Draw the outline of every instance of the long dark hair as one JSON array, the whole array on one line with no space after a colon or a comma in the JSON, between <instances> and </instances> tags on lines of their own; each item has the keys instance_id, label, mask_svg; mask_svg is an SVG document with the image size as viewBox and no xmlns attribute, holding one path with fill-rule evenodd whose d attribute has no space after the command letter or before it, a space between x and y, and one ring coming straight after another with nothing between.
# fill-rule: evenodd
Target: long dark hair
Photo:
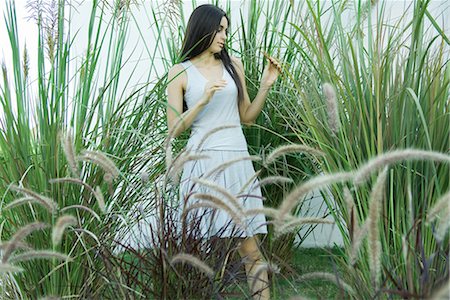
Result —
<instances>
[{"instance_id":1,"label":"long dark hair","mask_svg":"<svg viewBox=\"0 0 450 300\"><path fill-rule=\"evenodd\" d=\"M187 60L195 57L209 48L212 43L219 28L222 17L225 17L230 25L229 19L225 12L217 6L209 4L197 6L192 13L189 19L187 26L182 48L180 55L183 62ZM221 52L214 54L215 58L221 60L227 71L233 79L238 89L238 105L244 100L243 89L241 82L234 66L232 65L230 57L224 46ZM188 109L184 100L183 107L183 111Z\"/></svg>"}]
</instances>

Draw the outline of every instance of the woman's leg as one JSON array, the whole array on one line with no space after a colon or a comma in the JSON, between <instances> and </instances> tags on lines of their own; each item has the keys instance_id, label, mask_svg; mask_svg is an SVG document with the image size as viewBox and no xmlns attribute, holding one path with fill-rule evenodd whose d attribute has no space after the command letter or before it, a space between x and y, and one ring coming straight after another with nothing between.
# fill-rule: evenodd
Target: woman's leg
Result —
<instances>
[{"instance_id":1,"label":"woman's leg","mask_svg":"<svg viewBox=\"0 0 450 300\"><path fill-rule=\"evenodd\" d=\"M258 267L265 264L264 259L258 247L258 239L254 236L243 239L238 249L240 256L244 259L247 278L248 283L254 299L264 300L270 298L269 284L267 270L265 269L259 272L258 271ZM256 274L257 272L260 274ZM258 276L258 278L254 277Z\"/></svg>"}]
</instances>

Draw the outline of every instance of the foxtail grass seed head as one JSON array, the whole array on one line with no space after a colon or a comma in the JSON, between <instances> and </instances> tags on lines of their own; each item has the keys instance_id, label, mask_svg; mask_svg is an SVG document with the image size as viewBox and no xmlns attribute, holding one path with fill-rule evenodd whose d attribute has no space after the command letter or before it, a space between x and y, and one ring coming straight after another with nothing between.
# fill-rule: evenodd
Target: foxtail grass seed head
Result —
<instances>
[{"instance_id":1,"label":"foxtail grass seed head","mask_svg":"<svg viewBox=\"0 0 450 300\"><path fill-rule=\"evenodd\" d=\"M202 193L194 193L196 194L192 194L191 198L193 199L197 199L204 200L212 202L221 207L226 211L232 211L238 215L241 220L243 217L242 207L238 206L240 207L231 206L226 202L215 196L210 194Z\"/></svg>"},{"instance_id":2,"label":"foxtail grass seed head","mask_svg":"<svg viewBox=\"0 0 450 300\"><path fill-rule=\"evenodd\" d=\"M15 207L29 203L34 203L39 204L50 212L52 212L51 207L45 203L42 202L37 199L32 197L26 196L27 197L22 197L14 200L3 207L3 210L7 210Z\"/></svg>"},{"instance_id":3,"label":"foxtail grass seed head","mask_svg":"<svg viewBox=\"0 0 450 300\"><path fill-rule=\"evenodd\" d=\"M293 181L293 179L287 177L281 176L270 176L265 178L264 178L259 181L259 184L255 185L256 186L251 189L253 190L257 188L259 188L265 185L276 184L283 184L292 183Z\"/></svg>"},{"instance_id":4,"label":"foxtail grass seed head","mask_svg":"<svg viewBox=\"0 0 450 300\"><path fill-rule=\"evenodd\" d=\"M0 274L14 273L23 272L24 270L22 268L15 266L11 264L5 263L0 263Z\"/></svg>"},{"instance_id":5,"label":"foxtail grass seed head","mask_svg":"<svg viewBox=\"0 0 450 300\"><path fill-rule=\"evenodd\" d=\"M29 74L29 68L30 70L29 63L29 57L27 48L26 43L24 47L23 60L23 71L24 77L27 81Z\"/></svg>"},{"instance_id":6,"label":"foxtail grass seed head","mask_svg":"<svg viewBox=\"0 0 450 300\"><path fill-rule=\"evenodd\" d=\"M63 215L57 219L55 226L53 227L52 234L52 239L53 245L59 245L62 239L63 234L66 228L70 226L76 226L78 223L77 219L74 216L70 215Z\"/></svg>"},{"instance_id":7,"label":"foxtail grass seed head","mask_svg":"<svg viewBox=\"0 0 450 300\"><path fill-rule=\"evenodd\" d=\"M187 153L177 158L169 170L167 175L173 182L178 183L180 178L183 167L186 163L190 161L194 161L207 159L211 158L209 156L205 155L189 154Z\"/></svg>"},{"instance_id":8,"label":"foxtail grass seed head","mask_svg":"<svg viewBox=\"0 0 450 300\"><path fill-rule=\"evenodd\" d=\"M449 299L450 291L450 280L447 279L446 281L441 287L434 290L430 298L428 299L433 300L445 300Z\"/></svg>"},{"instance_id":9,"label":"foxtail grass seed head","mask_svg":"<svg viewBox=\"0 0 450 300\"><path fill-rule=\"evenodd\" d=\"M276 222L275 223L275 233L276 237L280 237L280 236L292 231L296 230L299 226L301 226L305 224L334 224L334 222L333 221L322 218L309 217L305 217L303 218L299 218L293 219L286 223L282 225L280 223Z\"/></svg>"},{"instance_id":10,"label":"foxtail grass seed head","mask_svg":"<svg viewBox=\"0 0 450 300\"><path fill-rule=\"evenodd\" d=\"M172 139L169 137L168 137L165 142L165 154L166 168L170 168L168 167L171 166L173 162L172 147Z\"/></svg>"},{"instance_id":11,"label":"foxtail grass seed head","mask_svg":"<svg viewBox=\"0 0 450 300\"><path fill-rule=\"evenodd\" d=\"M434 205L429 211L427 215L427 222L433 222L436 218L440 217L443 218L442 214L443 212L447 212L449 211L450 203L450 191L447 191L444 195L439 198Z\"/></svg>"},{"instance_id":12,"label":"foxtail grass seed head","mask_svg":"<svg viewBox=\"0 0 450 300\"><path fill-rule=\"evenodd\" d=\"M95 192L94 194L97 201L97 203L101 211L104 213L106 212L106 207L104 197L101 188L98 186L96 186Z\"/></svg>"},{"instance_id":13,"label":"foxtail grass seed head","mask_svg":"<svg viewBox=\"0 0 450 300\"><path fill-rule=\"evenodd\" d=\"M354 179L354 183L358 185L362 183L373 173L386 166L402 161L420 160L421 161L433 161L450 163L450 155L438 152L432 151L413 149L405 149L403 150L396 150L379 155L371 159L362 166L356 171Z\"/></svg>"},{"instance_id":14,"label":"foxtail grass seed head","mask_svg":"<svg viewBox=\"0 0 450 300\"><path fill-rule=\"evenodd\" d=\"M298 278L300 281L318 279L323 279L332 282L343 289L351 294L354 294L354 291L349 284L348 284L336 275L331 273L323 272L313 272L302 275Z\"/></svg>"},{"instance_id":15,"label":"foxtail grass seed head","mask_svg":"<svg viewBox=\"0 0 450 300\"><path fill-rule=\"evenodd\" d=\"M214 175L218 175L219 174L223 171L229 167L234 164L245 160L256 161L260 161L261 159L260 157L256 156L243 156L245 157L240 157L235 159L229 160L219 165L213 169L208 172L204 177L206 178L210 178Z\"/></svg>"},{"instance_id":16,"label":"foxtail grass seed head","mask_svg":"<svg viewBox=\"0 0 450 300\"><path fill-rule=\"evenodd\" d=\"M365 237L366 237L368 230L369 222L366 221L361 227L355 228L353 238L351 242L351 245L349 259L350 265L353 266L356 264L358 257L359 253L359 249L360 249Z\"/></svg>"},{"instance_id":17,"label":"foxtail grass seed head","mask_svg":"<svg viewBox=\"0 0 450 300\"><path fill-rule=\"evenodd\" d=\"M2 260L3 263L6 263L13 252L28 235L37 230L42 230L48 227L49 227L49 225L42 222L34 222L26 225L18 229L16 233L12 236L4 250Z\"/></svg>"},{"instance_id":18,"label":"foxtail grass seed head","mask_svg":"<svg viewBox=\"0 0 450 300\"><path fill-rule=\"evenodd\" d=\"M352 241L353 241L355 231L359 230L359 226L358 221L359 220L353 197L350 191L347 187L344 187L344 199L346 204L348 223L348 228L351 242Z\"/></svg>"},{"instance_id":19,"label":"foxtail grass seed head","mask_svg":"<svg viewBox=\"0 0 450 300\"><path fill-rule=\"evenodd\" d=\"M335 134L339 131L340 125L337 98L335 88L329 83L324 83L323 86L323 92L326 98L327 102L328 125L333 134Z\"/></svg>"},{"instance_id":20,"label":"foxtail grass seed head","mask_svg":"<svg viewBox=\"0 0 450 300\"><path fill-rule=\"evenodd\" d=\"M196 151L198 151L202 149L202 147L208 138L212 135L220 131L227 129L233 128L237 128L239 126L235 125L224 125L222 126L216 127L210 130L206 133L198 144Z\"/></svg>"},{"instance_id":21,"label":"foxtail grass seed head","mask_svg":"<svg viewBox=\"0 0 450 300\"><path fill-rule=\"evenodd\" d=\"M181 253L183 254L178 254L172 257L171 261L170 259L170 264L173 265L177 263L187 263L195 267L207 275L208 277L213 278L215 273L214 272L212 268L211 268L205 263L193 255L187 254Z\"/></svg>"},{"instance_id":22,"label":"foxtail grass seed head","mask_svg":"<svg viewBox=\"0 0 450 300\"><path fill-rule=\"evenodd\" d=\"M381 266L381 247L379 227L379 221L381 213L381 209L384 197L386 181L389 168L385 167L378 177L376 182L371 192L369 208L369 215L367 220L369 228L368 236L369 246L369 254L371 263L370 267L373 284L377 287L379 286L379 281Z\"/></svg>"},{"instance_id":23,"label":"foxtail grass seed head","mask_svg":"<svg viewBox=\"0 0 450 300\"><path fill-rule=\"evenodd\" d=\"M50 250L32 250L34 251L29 251L18 254L11 257L10 256L9 262L14 263L15 263L36 259L56 259L64 261L71 261L71 259L68 255L57 252Z\"/></svg>"},{"instance_id":24,"label":"foxtail grass seed head","mask_svg":"<svg viewBox=\"0 0 450 300\"><path fill-rule=\"evenodd\" d=\"M58 206L56 202L49 198L39 194L31 190L21 187L15 185L11 185L11 189L17 192L21 193L26 196L33 198L42 205L46 207L50 212L55 213L58 208Z\"/></svg>"},{"instance_id":25,"label":"foxtail grass seed head","mask_svg":"<svg viewBox=\"0 0 450 300\"><path fill-rule=\"evenodd\" d=\"M80 205L69 205L71 206L66 206L60 210L61 214L70 209L79 209L84 210L90 213L93 217L99 221L101 221L101 219L99 215L93 210L90 208L86 206Z\"/></svg>"},{"instance_id":26,"label":"foxtail grass seed head","mask_svg":"<svg viewBox=\"0 0 450 300\"><path fill-rule=\"evenodd\" d=\"M279 215L278 219L282 220L286 214L288 214L291 210L302 202L307 193L316 189L323 188L331 184L341 182L347 181L353 178L353 173L349 172L342 172L338 173L316 176L305 182L296 187L282 202L279 209Z\"/></svg>"},{"instance_id":27,"label":"foxtail grass seed head","mask_svg":"<svg viewBox=\"0 0 450 300\"><path fill-rule=\"evenodd\" d=\"M263 214L271 218L275 218L278 217L279 212L277 209L268 207L264 207L262 208L258 208L245 210L244 213L247 216L252 216L260 214ZM289 221L295 219L297 218L291 215L286 215L284 219Z\"/></svg>"},{"instance_id":28,"label":"foxtail grass seed head","mask_svg":"<svg viewBox=\"0 0 450 300\"><path fill-rule=\"evenodd\" d=\"M250 185L254 182L255 182L256 178L259 176L262 171L260 170L259 170L255 172L255 174L250 177L244 185L243 183L243 185L238 193L238 195L239 195L245 192Z\"/></svg>"},{"instance_id":29,"label":"foxtail grass seed head","mask_svg":"<svg viewBox=\"0 0 450 300\"><path fill-rule=\"evenodd\" d=\"M119 175L119 171L114 162L103 153L99 151L83 150L80 156L78 156L78 160L80 160L90 162L95 164L102 168L104 170L105 174L109 174L112 178L113 179L117 178Z\"/></svg>"},{"instance_id":30,"label":"foxtail grass seed head","mask_svg":"<svg viewBox=\"0 0 450 300\"><path fill-rule=\"evenodd\" d=\"M193 178L192 181L196 183L204 186L216 191L226 197L233 206L235 210L236 210L240 213L243 213L243 209L244 209L242 205L235 196L234 196L221 186L215 183L214 182L199 178Z\"/></svg>"},{"instance_id":31,"label":"foxtail grass seed head","mask_svg":"<svg viewBox=\"0 0 450 300\"><path fill-rule=\"evenodd\" d=\"M95 190L88 184L85 182L77 178L65 177L64 178L60 178L50 179L49 182L52 183L71 183L80 185L87 189L91 194L95 197L101 211L105 212L106 209L104 197L102 192L100 188L97 186ZM109 174L105 174L105 176L107 175Z\"/></svg>"},{"instance_id":32,"label":"foxtail grass seed head","mask_svg":"<svg viewBox=\"0 0 450 300\"><path fill-rule=\"evenodd\" d=\"M205 201L199 201L188 206L183 212L182 218L183 220L186 216L191 210L203 208L209 208L221 210L225 211L231 218L235 224L241 227L242 228L244 228L244 223L240 215L233 210L228 207L230 206L227 206L219 205L213 202L203 200Z\"/></svg>"},{"instance_id":33,"label":"foxtail grass seed head","mask_svg":"<svg viewBox=\"0 0 450 300\"><path fill-rule=\"evenodd\" d=\"M283 155L289 154L292 153L308 153L312 155L319 156L324 156L324 153L321 151L305 145L297 144L294 144L290 145L284 145L277 148L272 151L267 157L265 161L266 166L276 161L276 159Z\"/></svg>"},{"instance_id":34,"label":"foxtail grass seed head","mask_svg":"<svg viewBox=\"0 0 450 300\"><path fill-rule=\"evenodd\" d=\"M61 142L63 149L63 151L68 162L70 170L75 175L73 176L79 177L80 175L78 165L76 158L75 148L73 143L74 141L71 131L68 131L65 135L61 133Z\"/></svg>"},{"instance_id":35,"label":"foxtail grass seed head","mask_svg":"<svg viewBox=\"0 0 450 300\"><path fill-rule=\"evenodd\" d=\"M33 248L27 244L28 243L21 241L17 241L15 245L15 249L32 250ZM10 243L11 242L2 242L4 243L0 243L0 250L3 250L7 248Z\"/></svg>"}]
</instances>

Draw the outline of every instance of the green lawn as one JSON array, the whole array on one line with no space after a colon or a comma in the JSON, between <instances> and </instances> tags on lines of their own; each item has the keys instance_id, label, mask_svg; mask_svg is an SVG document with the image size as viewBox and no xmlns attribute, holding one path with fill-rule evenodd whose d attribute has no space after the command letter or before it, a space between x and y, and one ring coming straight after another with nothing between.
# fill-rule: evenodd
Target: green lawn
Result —
<instances>
[{"instance_id":1,"label":"green lawn","mask_svg":"<svg viewBox=\"0 0 450 300\"><path fill-rule=\"evenodd\" d=\"M335 274L336 267L331 256L340 254L340 248L300 248L295 250L291 264L282 270L280 274L276 274L273 278L272 284L271 295L272 299L282 299L284 300L297 295L310 299L325 299L342 298L341 292L339 288L331 282L324 280L310 280L300 281L298 276L313 272L327 272ZM237 296L229 297L226 299L242 299L242 294L248 294L248 290L245 280L229 292Z\"/></svg>"}]
</instances>

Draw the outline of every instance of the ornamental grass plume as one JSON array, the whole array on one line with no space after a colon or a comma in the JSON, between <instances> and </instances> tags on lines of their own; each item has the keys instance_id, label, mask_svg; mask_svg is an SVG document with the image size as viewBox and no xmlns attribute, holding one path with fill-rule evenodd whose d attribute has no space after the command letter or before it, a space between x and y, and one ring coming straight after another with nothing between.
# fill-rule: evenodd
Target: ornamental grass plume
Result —
<instances>
[{"instance_id":1,"label":"ornamental grass plume","mask_svg":"<svg viewBox=\"0 0 450 300\"><path fill-rule=\"evenodd\" d=\"M191 210L202 208L208 208L224 210L225 212L229 214L234 223L242 228L245 228L244 223L241 216L232 209L227 205L225 205L217 204L216 202L212 202L207 200L202 200L204 201L199 201L190 205L184 209L182 216L183 221Z\"/></svg>"},{"instance_id":2,"label":"ornamental grass plume","mask_svg":"<svg viewBox=\"0 0 450 300\"><path fill-rule=\"evenodd\" d=\"M349 258L350 265L353 266L355 265L358 259L359 250L367 234L368 230L369 223L365 222L361 227L355 228L354 234L351 243L350 253Z\"/></svg>"},{"instance_id":3,"label":"ornamental grass plume","mask_svg":"<svg viewBox=\"0 0 450 300\"><path fill-rule=\"evenodd\" d=\"M213 278L215 273L212 268L211 268L202 261L196 257L192 255L184 253L174 255L170 261L170 264L173 265L177 263L187 263L195 267L207 275L208 277Z\"/></svg>"},{"instance_id":4,"label":"ornamental grass plume","mask_svg":"<svg viewBox=\"0 0 450 300\"><path fill-rule=\"evenodd\" d=\"M237 128L239 126L235 125L223 125L214 128L208 131L203 137L198 144L196 151L199 151L207 139L212 135L220 131L227 129L233 128Z\"/></svg>"},{"instance_id":5,"label":"ornamental grass plume","mask_svg":"<svg viewBox=\"0 0 450 300\"><path fill-rule=\"evenodd\" d=\"M105 212L106 209L105 202L103 194L101 190L98 185L95 189L85 182L77 178L67 177L63 177L65 178L60 178L50 179L49 181L51 184L56 183L71 183L80 185L87 189L96 199L97 203L99 207L102 212Z\"/></svg>"},{"instance_id":6,"label":"ornamental grass plume","mask_svg":"<svg viewBox=\"0 0 450 300\"><path fill-rule=\"evenodd\" d=\"M374 172L384 167L400 161L421 160L426 160L444 162L450 163L450 155L438 152L425 150L413 149L405 149L403 150L396 150L384 153L375 157L371 159L362 166L358 168L355 174L354 179L354 183L358 185L362 183Z\"/></svg>"},{"instance_id":7,"label":"ornamental grass plume","mask_svg":"<svg viewBox=\"0 0 450 300\"><path fill-rule=\"evenodd\" d=\"M381 266L381 246L379 226L379 221L381 213L381 210L385 192L385 188L388 170L386 166L383 171L379 175L375 184L371 192L370 198L369 211L368 219L366 221L368 225L368 237L370 266L372 281L375 287L379 287L379 281Z\"/></svg>"},{"instance_id":8,"label":"ornamental grass plume","mask_svg":"<svg viewBox=\"0 0 450 300\"><path fill-rule=\"evenodd\" d=\"M59 245L62 239L63 234L66 228L70 226L74 226L78 224L77 220L74 216L70 215L63 215L58 218L54 227L53 226L52 235L52 239L53 245Z\"/></svg>"},{"instance_id":9,"label":"ornamental grass plume","mask_svg":"<svg viewBox=\"0 0 450 300\"><path fill-rule=\"evenodd\" d=\"M2 260L3 263L6 263L13 252L28 235L37 230L42 230L48 227L49 227L49 225L42 222L35 222L27 224L26 225L18 229L16 233L12 236L4 250Z\"/></svg>"},{"instance_id":10,"label":"ornamental grass plume","mask_svg":"<svg viewBox=\"0 0 450 300\"><path fill-rule=\"evenodd\" d=\"M180 178L181 173L184 165L185 164L190 161L195 161L205 159L209 159L210 157L206 155L191 154L187 152L183 152L178 156L176 158L168 168L167 171L167 177L169 177L173 182L178 183Z\"/></svg>"},{"instance_id":11,"label":"ornamental grass plume","mask_svg":"<svg viewBox=\"0 0 450 300\"><path fill-rule=\"evenodd\" d=\"M313 148L306 145L298 144L294 144L290 145L284 145L279 147L275 149L269 154L265 160L264 164L266 166L274 162L279 157L286 154L302 152L307 153L318 156L324 156L325 154L321 151Z\"/></svg>"},{"instance_id":12,"label":"ornamental grass plume","mask_svg":"<svg viewBox=\"0 0 450 300\"><path fill-rule=\"evenodd\" d=\"M45 196L39 194L31 190L21 187L15 185L11 185L11 189L17 192L21 193L26 196L32 198L37 202L46 208L49 212L54 213L55 213L58 208L58 204L56 202L49 198ZM21 200L16 205L23 204L23 201L27 201L22 198L22 199L23 200L19 199L16 200ZM16 206L13 201L10 205Z\"/></svg>"},{"instance_id":13,"label":"ornamental grass plume","mask_svg":"<svg viewBox=\"0 0 450 300\"><path fill-rule=\"evenodd\" d=\"M193 199L198 199L207 201L212 202L221 207L226 211L234 211L239 217L239 219L243 219L244 216L243 211L243 207L239 205L240 204L236 205L233 203L229 203L211 194L203 193L195 193L190 196ZM232 206L229 204L233 204Z\"/></svg>"},{"instance_id":14,"label":"ornamental grass plume","mask_svg":"<svg viewBox=\"0 0 450 300\"><path fill-rule=\"evenodd\" d=\"M11 264L5 263L0 263L0 274L11 273L23 272L24 270L22 268L15 266Z\"/></svg>"},{"instance_id":15,"label":"ornamental grass plume","mask_svg":"<svg viewBox=\"0 0 450 300\"><path fill-rule=\"evenodd\" d=\"M226 197L229 201L239 213L243 213L243 207L242 205L235 196L234 196L224 188L221 186L211 181L199 178L193 178L192 181L199 184L207 187L221 194Z\"/></svg>"},{"instance_id":16,"label":"ornamental grass plume","mask_svg":"<svg viewBox=\"0 0 450 300\"><path fill-rule=\"evenodd\" d=\"M351 241L353 241L355 231L358 231L359 227L358 220L359 220L353 197L349 189L345 186L343 190L344 192L344 198L346 206L347 211L348 223L349 236Z\"/></svg>"},{"instance_id":17,"label":"ornamental grass plume","mask_svg":"<svg viewBox=\"0 0 450 300\"><path fill-rule=\"evenodd\" d=\"M327 101L327 106L326 104L327 109L328 119L328 125L332 133L335 134L339 131L340 125L338 107L336 92L334 87L329 83L324 83L323 86L323 92Z\"/></svg>"},{"instance_id":18,"label":"ornamental grass plume","mask_svg":"<svg viewBox=\"0 0 450 300\"><path fill-rule=\"evenodd\" d=\"M254 161L260 161L261 159L260 157L256 156L243 156L245 157L241 157L234 159L229 160L223 163L218 165L218 166L211 170L206 174L203 176L206 178L210 178L213 174L217 173L216 175L218 174L230 166L241 161L247 160Z\"/></svg>"},{"instance_id":19,"label":"ornamental grass plume","mask_svg":"<svg viewBox=\"0 0 450 300\"><path fill-rule=\"evenodd\" d=\"M342 288L346 291L351 294L354 294L354 291L349 284L348 284L340 278L337 275L325 272L312 272L299 276L297 279L301 281L315 279L324 279L328 281L332 282L338 286L338 287Z\"/></svg>"},{"instance_id":20,"label":"ornamental grass plume","mask_svg":"<svg viewBox=\"0 0 450 300\"><path fill-rule=\"evenodd\" d=\"M273 184L292 183L293 181L293 179L287 177L281 176L268 176L270 177L266 177L260 180L259 183L254 186L251 190L261 187L265 185Z\"/></svg>"},{"instance_id":21,"label":"ornamental grass plume","mask_svg":"<svg viewBox=\"0 0 450 300\"><path fill-rule=\"evenodd\" d=\"M65 261L70 261L72 260L68 255L57 252L50 250L34 250L30 251L27 251L10 257L9 262L15 263L29 260L38 259L57 259Z\"/></svg>"},{"instance_id":22,"label":"ornamental grass plume","mask_svg":"<svg viewBox=\"0 0 450 300\"><path fill-rule=\"evenodd\" d=\"M71 131L67 131L66 135L60 133L61 138L61 142L65 156L69 165L69 167L71 171L76 177L80 177L80 173L77 162L75 148L73 142L73 137Z\"/></svg>"},{"instance_id":23,"label":"ornamental grass plume","mask_svg":"<svg viewBox=\"0 0 450 300\"><path fill-rule=\"evenodd\" d=\"M303 218L294 218L292 219L288 222L283 224L278 219L275 223L275 237L277 238L284 234L288 233L297 229L297 227L306 224L333 224L336 222L322 218L310 217L305 217Z\"/></svg>"},{"instance_id":24,"label":"ornamental grass plume","mask_svg":"<svg viewBox=\"0 0 450 300\"><path fill-rule=\"evenodd\" d=\"M83 150L79 156L77 156L77 160L85 161L90 162L96 164L104 170L105 174L106 175L110 175L112 179L116 179L119 175L119 171L114 162L103 153L99 151L87 150Z\"/></svg>"},{"instance_id":25,"label":"ornamental grass plume","mask_svg":"<svg viewBox=\"0 0 450 300\"><path fill-rule=\"evenodd\" d=\"M255 174L250 177L244 185L243 185L238 193L238 195L244 193L244 192L250 184L254 182L260 174L261 174L262 170L259 170L255 172Z\"/></svg>"},{"instance_id":26,"label":"ornamental grass plume","mask_svg":"<svg viewBox=\"0 0 450 300\"><path fill-rule=\"evenodd\" d=\"M101 219L100 217L95 211L88 207L83 205L69 205L71 206L66 206L60 210L61 214L70 209L79 209L84 210L90 213L93 217L99 221L101 221Z\"/></svg>"},{"instance_id":27,"label":"ornamental grass plume","mask_svg":"<svg viewBox=\"0 0 450 300\"><path fill-rule=\"evenodd\" d=\"M436 238L440 241L444 239L446 234L450 227L450 191L448 191L438 199L434 205L429 211L426 218L427 222L430 223L437 220L435 229L434 234Z\"/></svg>"},{"instance_id":28,"label":"ornamental grass plume","mask_svg":"<svg viewBox=\"0 0 450 300\"><path fill-rule=\"evenodd\" d=\"M26 196L28 197L24 197L18 198L9 203L3 207L3 210L11 209L12 208L29 203L34 203L39 204L51 213L53 212L51 208L48 204L48 203L43 202L40 200L32 197Z\"/></svg>"},{"instance_id":29,"label":"ornamental grass plume","mask_svg":"<svg viewBox=\"0 0 450 300\"><path fill-rule=\"evenodd\" d=\"M282 221L285 215L289 213L290 211L304 200L304 198L310 191L327 186L334 183L343 182L349 180L353 178L353 172L341 172L332 174L316 176L301 184L294 189L283 201L280 206L278 220Z\"/></svg>"}]
</instances>

